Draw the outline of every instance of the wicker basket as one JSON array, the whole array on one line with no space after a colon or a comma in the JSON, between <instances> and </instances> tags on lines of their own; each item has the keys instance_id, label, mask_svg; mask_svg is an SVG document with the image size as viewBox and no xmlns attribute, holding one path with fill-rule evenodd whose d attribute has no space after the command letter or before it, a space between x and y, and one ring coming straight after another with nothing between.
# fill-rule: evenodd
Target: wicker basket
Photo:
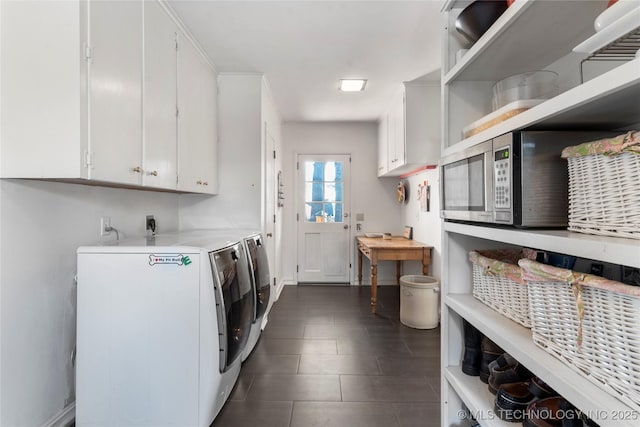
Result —
<instances>
[{"instance_id":1,"label":"wicker basket","mask_svg":"<svg viewBox=\"0 0 640 427\"><path fill-rule=\"evenodd\" d=\"M640 239L640 192L637 187L640 180L640 132L636 131L615 137L566 148L561 156L568 159L569 181L569 230L583 233Z\"/></svg>"},{"instance_id":2,"label":"wicker basket","mask_svg":"<svg viewBox=\"0 0 640 427\"><path fill-rule=\"evenodd\" d=\"M517 263L519 259L529 255L520 250L506 250L488 251L473 251L469 253L469 258L473 265L473 296L505 316L530 329L531 325L529 314L528 292L526 284L521 277L521 270Z\"/></svg>"},{"instance_id":3,"label":"wicker basket","mask_svg":"<svg viewBox=\"0 0 640 427\"><path fill-rule=\"evenodd\" d=\"M600 387L636 409L640 410L640 287L631 286L594 276L541 264L528 260L521 260L522 273L528 283L533 342L544 350L553 355Z\"/></svg>"}]
</instances>

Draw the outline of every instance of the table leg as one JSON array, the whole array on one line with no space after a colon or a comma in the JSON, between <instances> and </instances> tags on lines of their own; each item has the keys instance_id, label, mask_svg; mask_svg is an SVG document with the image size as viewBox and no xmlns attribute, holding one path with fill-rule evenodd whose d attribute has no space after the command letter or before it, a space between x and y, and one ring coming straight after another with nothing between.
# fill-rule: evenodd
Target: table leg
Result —
<instances>
[{"instance_id":1,"label":"table leg","mask_svg":"<svg viewBox=\"0 0 640 427\"><path fill-rule=\"evenodd\" d=\"M396 282L399 286L400 283L401 271L402 264L402 261L396 261Z\"/></svg>"},{"instance_id":2,"label":"table leg","mask_svg":"<svg viewBox=\"0 0 640 427\"><path fill-rule=\"evenodd\" d=\"M358 250L358 284L361 285L362 285L362 272L363 256L362 251Z\"/></svg>"},{"instance_id":3,"label":"table leg","mask_svg":"<svg viewBox=\"0 0 640 427\"><path fill-rule=\"evenodd\" d=\"M423 269L423 274L428 276L429 274L431 259L431 249L429 248L424 248L423 251L423 257L422 261Z\"/></svg>"},{"instance_id":4,"label":"table leg","mask_svg":"<svg viewBox=\"0 0 640 427\"><path fill-rule=\"evenodd\" d=\"M377 265L372 263L374 262L372 260L371 269L371 310L374 315L376 313L377 297Z\"/></svg>"}]
</instances>

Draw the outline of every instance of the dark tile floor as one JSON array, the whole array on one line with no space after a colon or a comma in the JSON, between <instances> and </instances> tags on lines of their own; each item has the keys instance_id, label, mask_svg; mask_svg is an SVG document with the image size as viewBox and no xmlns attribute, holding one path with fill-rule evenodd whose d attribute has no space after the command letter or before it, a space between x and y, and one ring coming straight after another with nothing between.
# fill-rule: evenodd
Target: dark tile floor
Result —
<instances>
[{"instance_id":1,"label":"dark tile floor","mask_svg":"<svg viewBox=\"0 0 640 427\"><path fill-rule=\"evenodd\" d=\"M371 315L369 305L370 287L305 285L285 287L269 316L269 321L253 353L244 363L236 388L211 427L361 427L435 427L440 425L440 329L418 330L403 326L399 319L399 286L379 287L378 315Z\"/></svg>"}]
</instances>

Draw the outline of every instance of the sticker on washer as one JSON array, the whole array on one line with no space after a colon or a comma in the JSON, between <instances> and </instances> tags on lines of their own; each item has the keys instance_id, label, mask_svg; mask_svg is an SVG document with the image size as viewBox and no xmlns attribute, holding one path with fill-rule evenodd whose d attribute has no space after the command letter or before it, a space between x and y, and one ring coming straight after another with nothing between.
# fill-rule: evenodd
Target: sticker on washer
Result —
<instances>
[{"instance_id":1,"label":"sticker on washer","mask_svg":"<svg viewBox=\"0 0 640 427\"><path fill-rule=\"evenodd\" d=\"M175 254L177 255L169 254L165 254L161 255L149 254L149 265L153 266L157 264L165 264L188 265L192 262L189 257L190 256L185 256L181 254Z\"/></svg>"}]
</instances>

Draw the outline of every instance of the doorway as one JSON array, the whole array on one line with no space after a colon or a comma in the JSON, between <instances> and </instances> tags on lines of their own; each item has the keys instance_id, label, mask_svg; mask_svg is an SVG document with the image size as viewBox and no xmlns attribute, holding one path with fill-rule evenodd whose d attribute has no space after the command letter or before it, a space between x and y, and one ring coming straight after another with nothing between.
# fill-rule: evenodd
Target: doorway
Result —
<instances>
[{"instance_id":1,"label":"doorway","mask_svg":"<svg viewBox=\"0 0 640 427\"><path fill-rule=\"evenodd\" d=\"M297 196L296 201L298 250L297 257L297 283L339 283L350 284L350 228L349 223L350 201L350 155L310 155L304 154L297 157Z\"/></svg>"}]
</instances>

